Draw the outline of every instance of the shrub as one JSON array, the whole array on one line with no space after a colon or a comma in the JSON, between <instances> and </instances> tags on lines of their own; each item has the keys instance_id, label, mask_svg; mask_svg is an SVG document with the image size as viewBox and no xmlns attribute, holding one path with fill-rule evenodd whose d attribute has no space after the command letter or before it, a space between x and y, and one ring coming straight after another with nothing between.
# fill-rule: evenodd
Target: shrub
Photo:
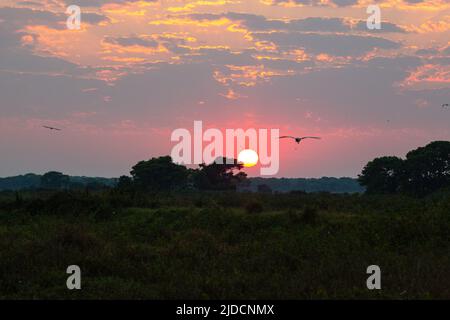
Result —
<instances>
[{"instance_id":1,"label":"shrub","mask_svg":"<svg viewBox=\"0 0 450 320\"><path fill-rule=\"evenodd\" d=\"M318 216L317 209L312 207L308 207L304 209L301 219L303 223L308 224L314 224L317 222Z\"/></svg>"},{"instance_id":2,"label":"shrub","mask_svg":"<svg viewBox=\"0 0 450 320\"><path fill-rule=\"evenodd\" d=\"M263 211L263 207L260 203L255 201L250 201L252 202L247 203L245 207L246 212L250 214L255 214L260 213Z\"/></svg>"},{"instance_id":3,"label":"shrub","mask_svg":"<svg viewBox=\"0 0 450 320\"><path fill-rule=\"evenodd\" d=\"M85 250L90 249L99 245L99 240L96 235L86 231L79 225L71 226L73 225L65 225L56 233L53 239L54 242L64 247L77 248L81 250Z\"/></svg>"},{"instance_id":4,"label":"shrub","mask_svg":"<svg viewBox=\"0 0 450 320\"><path fill-rule=\"evenodd\" d=\"M116 209L107 202L102 202L95 210L94 216L96 221L102 221L111 219L116 213Z\"/></svg>"},{"instance_id":5,"label":"shrub","mask_svg":"<svg viewBox=\"0 0 450 320\"><path fill-rule=\"evenodd\" d=\"M289 209L286 213L288 219L290 223L297 224L301 222L302 222L302 215L298 212L291 209Z\"/></svg>"}]
</instances>

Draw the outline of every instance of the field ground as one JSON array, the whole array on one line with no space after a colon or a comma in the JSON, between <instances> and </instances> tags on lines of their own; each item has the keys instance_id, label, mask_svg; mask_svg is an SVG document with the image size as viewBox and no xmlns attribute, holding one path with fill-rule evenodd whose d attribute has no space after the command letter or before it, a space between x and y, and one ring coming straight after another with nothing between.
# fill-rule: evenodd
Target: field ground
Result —
<instances>
[{"instance_id":1,"label":"field ground","mask_svg":"<svg viewBox=\"0 0 450 320\"><path fill-rule=\"evenodd\" d=\"M99 193L29 192L18 195L6 192L0 193L0 299L295 299L341 299L366 298L373 299L450 298L450 198L448 194L437 194L422 200L398 196L336 195L328 194L246 194L222 193L171 195L125 195L108 191ZM66 268L70 265L80 265L82 272L82 290L69 291L66 287ZM382 269L382 290L369 291L366 286L366 268L374 263Z\"/></svg>"}]
</instances>

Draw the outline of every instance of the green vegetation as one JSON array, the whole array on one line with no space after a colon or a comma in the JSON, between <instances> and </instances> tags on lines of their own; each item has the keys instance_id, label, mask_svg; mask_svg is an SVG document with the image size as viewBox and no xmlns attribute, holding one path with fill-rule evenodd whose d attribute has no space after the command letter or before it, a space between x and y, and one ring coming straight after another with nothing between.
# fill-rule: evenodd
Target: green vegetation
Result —
<instances>
[{"instance_id":1,"label":"green vegetation","mask_svg":"<svg viewBox=\"0 0 450 320\"><path fill-rule=\"evenodd\" d=\"M216 192L164 194L110 190L98 192L0 192L0 298L174 299L198 298L202 299L243 298L250 299L373 298L405 299L410 298L450 298L450 194L440 193L419 199L398 195L275 194L257 194ZM69 291L66 287L66 267L73 264L80 265L82 272L82 291ZM373 264L380 265L382 272L382 290L369 291L366 287L366 268Z\"/></svg>"},{"instance_id":2,"label":"green vegetation","mask_svg":"<svg viewBox=\"0 0 450 320\"><path fill-rule=\"evenodd\" d=\"M361 186L357 180L352 178L336 178L332 177L312 178L265 178L257 177L248 179L250 183L248 186L242 187L239 189L255 192L260 192L259 186L262 185L271 189L270 191L282 193L295 191L314 192L348 193L363 193L366 189Z\"/></svg>"},{"instance_id":3,"label":"green vegetation","mask_svg":"<svg viewBox=\"0 0 450 320\"><path fill-rule=\"evenodd\" d=\"M403 193L415 196L424 196L445 188L450 188L450 142L446 141L436 141L425 146L409 152L404 160L397 157L385 157L377 158L367 164L359 178L359 182L367 188L367 193L376 194L388 194Z\"/></svg>"},{"instance_id":4,"label":"green vegetation","mask_svg":"<svg viewBox=\"0 0 450 320\"><path fill-rule=\"evenodd\" d=\"M250 185L239 163L201 165L196 171L173 163L171 157L162 157L140 162L132 168L131 177L121 176L115 188L81 186L71 189L72 178L57 172L49 172L40 178L40 189L24 191L0 191L0 298L144 299L313 299L372 298L399 299L421 298L450 299L450 200L450 142L435 142L408 153L406 160L393 157L378 158L368 163L358 180L367 188L367 194L353 194L307 193L301 190L285 193L273 193L274 180L265 180L257 185L257 193L235 192L239 185ZM77 264L82 269L82 290L72 292L66 288L66 267ZM367 268L377 264L382 270L382 290L369 291L366 286Z\"/></svg>"},{"instance_id":5,"label":"green vegetation","mask_svg":"<svg viewBox=\"0 0 450 320\"><path fill-rule=\"evenodd\" d=\"M362 193L365 189L360 185L356 179L350 178L335 178L331 177L315 178L251 178L247 178L249 184L245 186L238 185L238 190L246 191L257 192L259 185L265 185L269 187L271 191L284 193L294 191L317 192L348 193ZM114 187L117 183L121 183L123 187L130 186L131 178L128 176L123 176L119 179L111 178L102 178L78 177L70 176L70 180L69 189L89 188ZM34 174L29 174L25 175L5 178L0 178L0 191L9 191L37 189L41 187L41 176Z\"/></svg>"},{"instance_id":6,"label":"green vegetation","mask_svg":"<svg viewBox=\"0 0 450 320\"><path fill-rule=\"evenodd\" d=\"M55 181L58 185L57 189L84 189L82 188L97 189L107 187L113 187L117 184L117 179L113 178L82 177L78 176L69 176L69 181L66 180L67 175L56 172L49 172L43 175L39 175L31 173L23 175L4 178L0 178L0 191L6 191L29 190L43 188L55 188L55 186L47 184L50 173L50 178L57 176L61 178Z\"/></svg>"}]
</instances>

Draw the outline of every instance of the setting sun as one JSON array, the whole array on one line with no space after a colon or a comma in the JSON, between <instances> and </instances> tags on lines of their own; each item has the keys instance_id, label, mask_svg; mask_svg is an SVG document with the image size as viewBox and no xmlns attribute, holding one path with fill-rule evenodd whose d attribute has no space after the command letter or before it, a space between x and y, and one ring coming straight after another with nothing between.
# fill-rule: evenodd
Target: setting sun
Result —
<instances>
[{"instance_id":1,"label":"setting sun","mask_svg":"<svg viewBox=\"0 0 450 320\"><path fill-rule=\"evenodd\" d=\"M251 167L255 166L258 162L259 158L257 153L254 150L248 149L241 151L238 156L238 162L242 163L244 166L245 167Z\"/></svg>"}]
</instances>

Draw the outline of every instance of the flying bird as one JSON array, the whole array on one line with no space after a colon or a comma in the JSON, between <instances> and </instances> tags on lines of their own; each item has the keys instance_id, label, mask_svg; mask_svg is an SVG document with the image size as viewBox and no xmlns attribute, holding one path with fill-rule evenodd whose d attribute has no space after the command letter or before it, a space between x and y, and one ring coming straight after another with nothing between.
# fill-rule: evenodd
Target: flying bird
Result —
<instances>
[{"instance_id":1,"label":"flying bird","mask_svg":"<svg viewBox=\"0 0 450 320\"><path fill-rule=\"evenodd\" d=\"M58 128L47 126L41 126L44 128L51 130L61 131L63 130Z\"/></svg>"},{"instance_id":2,"label":"flying bird","mask_svg":"<svg viewBox=\"0 0 450 320\"><path fill-rule=\"evenodd\" d=\"M445 107L449 107L449 106L448 102L447 104L443 104L442 107L444 108Z\"/></svg>"},{"instance_id":3,"label":"flying bird","mask_svg":"<svg viewBox=\"0 0 450 320\"><path fill-rule=\"evenodd\" d=\"M297 144L300 144L301 141L305 139L322 139L319 137L308 136L306 137L300 137L286 136L282 136L278 138L281 139L286 139L284 138L294 139Z\"/></svg>"}]
</instances>

